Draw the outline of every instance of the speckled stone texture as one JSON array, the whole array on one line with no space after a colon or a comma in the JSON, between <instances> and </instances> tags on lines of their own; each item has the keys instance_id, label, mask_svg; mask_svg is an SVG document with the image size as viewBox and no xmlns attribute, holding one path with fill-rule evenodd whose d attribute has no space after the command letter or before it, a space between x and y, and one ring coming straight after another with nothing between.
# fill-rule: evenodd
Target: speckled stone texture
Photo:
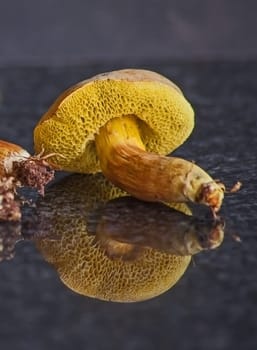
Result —
<instances>
[{"instance_id":1,"label":"speckled stone texture","mask_svg":"<svg viewBox=\"0 0 257 350\"><path fill-rule=\"evenodd\" d=\"M221 248L197 256L185 275L175 287L161 296L146 302L133 304L117 304L98 301L77 295L67 289L59 280L55 272L42 258L31 242L17 244L16 256L12 261L0 263L0 348L7 350L47 349L52 350L90 349L109 350L144 350L165 349L188 350L255 350L257 345L257 277L256 193L257 147L256 114L257 108L257 63L203 63L165 64L139 67L155 70L173 80L181 87L196 110L196 125L193 135L175 154L194 161L230 186L238 179L245 184L239 193L227 197L222 212L227 224L227 236ZM18 143L32 152L32 130L37 121L60 92L74 83L98 73L127 66L127 65L108 65L82 66L63 68L10 68L0 70L0 138ZM229 232L239 234L243 243L237 243L230 237Z\"/></svg>"}]
</instances>

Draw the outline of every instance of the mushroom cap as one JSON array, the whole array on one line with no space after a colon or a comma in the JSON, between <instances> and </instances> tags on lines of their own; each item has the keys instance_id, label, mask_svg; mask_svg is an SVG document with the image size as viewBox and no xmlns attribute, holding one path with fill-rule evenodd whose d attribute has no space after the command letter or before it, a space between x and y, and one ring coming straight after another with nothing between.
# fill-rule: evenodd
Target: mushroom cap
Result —
<instances>
[{"instance_id":1,"label":"mushroom cap","mask_svg":"<svg viewBox=\"0 0 257 350\"><path fill-rule=\"evenodd\" d=\"M30 157L30 154L24 149L20 146L6 141L0 140L0 176L4 176L12 174L13 170L13 162L18 161L22 161Z\"/></svg>"},{"instance_id":2,"label":"mushroom cap","mask_svg":"<svg viewBox=\"0 0 257 350\"><path fill-rule=\"evenodd\" d=\"M100 128L113 118L129 115L137 116L141 136L147 151L165 155L171 152L184 142L191 132L194 125L194 111L177 86L166 78L154 72L134 69L127 69L102 74L81 82L64 92L53 104L43 116L35 128L34 133L35 152L39 153L43 148L46 154L55 152L62 155L62 157L52 157L49 161L54 167L69 171L87 173L100 171L100 166L95 147L94 139Z\"/></svg>"},{"instance_id":3,"label":"mushroom cap","mask_svg":"<svg viewBox=\"0 0 257 350\"><path fill-rule=\"evenodd\" d=\"M76 292L80 294L104 300L120 302L132 302L144 300L157 296L172 287L181 277L188 266L191 257L173 255L150 248L145 248L138 257L130 261L125 261L121 259L115 260L109 258L101 247L95 240L95 236L89 234L87 230L87 214L98 208L99 204L126 194L111 184L101 174L81 176L77 174L68 177L52 187L46 194L45 199L41 199L37 206L39 215L42 219L43 224L46 224L45 230L47 235L45 238L36 238L36 245L46 260L55 267L63 283ZM177 206L188 212L187 206L181 204Z\"/></svg>"}]
</instances>

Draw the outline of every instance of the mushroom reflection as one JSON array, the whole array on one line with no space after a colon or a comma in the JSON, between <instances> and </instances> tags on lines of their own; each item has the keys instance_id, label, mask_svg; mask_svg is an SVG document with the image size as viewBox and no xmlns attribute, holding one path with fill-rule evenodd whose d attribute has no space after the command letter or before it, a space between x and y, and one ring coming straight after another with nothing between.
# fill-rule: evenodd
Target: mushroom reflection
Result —
<instances>
[{"instance_id":1,"label":"mushroom reflection","mask_svg":"<svg viewBox=\"0 0 257 350\"><path fill-rule=\"evenodd\" d=\"M112 242L115 250L116 242L126 243L132 247L139 249L139 247L149 247L173 254L184 256L189 255L193 255L203 250L216 248L220 245L224 237L224 223L222 219L200 219L183 213L167 206L161 203L142 202L132 197L122 197L110 201L103 207L96 210L90 215L87 221L88 232L96 235L96 240L98 240L111 256L116 253L112 251Z\"/></svg>"},{"instance_id":2,"label":"mushroom reflection","mask_svg":"<svg viewBox=\"0 0 257 350\"><path fill-rule=\"evenodd\" d=\"M1 262L5 260L9 260L13 258L15 254L15 246L18 241L22 239L21 232L21 224L18 222L0 222L0 262Z\"/></svg>"},{"instance_id":3,"label":"mushroom reflection","mask_svg":"<svg viewBox=\"0 0 257 350\"><path fill-rule=\"evenodd\" d=\"M191 255L207 247L214 247L221 243L223 236L222 223L203 223L161 204L146 203L125 197L123 192L111 184L101 175L96 175L73 175L64 179L49 190L44 199L39 200L38 207L39 221L38 228L39 234L35 236L35 241L38 248L47 261L55 267L62 281L71 289L81 294L105 300L124 302L132 302L149 299L162 293L174 285L181 277L185 271L191 259ZM180 204L179 209L190 215L189 209L184 205ZM197 235L198 226L203 235Z\"/></svg>"}]
</instances>

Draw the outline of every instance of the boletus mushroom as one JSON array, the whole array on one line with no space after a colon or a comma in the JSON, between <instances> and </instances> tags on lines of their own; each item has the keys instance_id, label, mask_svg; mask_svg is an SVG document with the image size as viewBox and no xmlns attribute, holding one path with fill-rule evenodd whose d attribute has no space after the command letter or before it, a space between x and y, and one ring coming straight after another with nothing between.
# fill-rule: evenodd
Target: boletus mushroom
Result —
<instances>
[{"instance_id":1,"label":"boletus mushroom","mask_svg":"<svg viewBox=\"0 0 257 350\"><path fill-rule=\"evenodd\" d=\"M102 170L105 176L117 186L138 198L147 201L176 202L185 202L190 201L205 204L215 213L220 209L224 195L224 185L214 180L203 170L195 164L183 159L165 156L181 145L190 134L194 126L194 113L191 106L177 86L165 77L151 71L132 69L126 69L102 74L81 82L63 93L43 116L36 127L34 133L35 151L40 152L43 148L46 154L55 153L61 155L49 159L50 164L54 167L68 171L84 173L94 173Z\"/></svg>"}]
</instances>

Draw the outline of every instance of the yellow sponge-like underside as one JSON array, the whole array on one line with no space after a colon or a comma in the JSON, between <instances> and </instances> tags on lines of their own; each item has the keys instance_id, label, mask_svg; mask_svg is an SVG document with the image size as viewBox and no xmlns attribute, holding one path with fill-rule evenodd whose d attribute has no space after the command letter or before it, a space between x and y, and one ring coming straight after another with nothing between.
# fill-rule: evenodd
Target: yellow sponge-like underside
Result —
<instances>
[{"instance_id":1,"label":"yellow sponge-like underside","mask_svg":"<svg viewBox=\"0 0 257 350\"><path fill-rule=\"evenodd\" d=\"M152 72L132 70L125 70L101 75L79 84L61 95L42 118L34 130L35 151L39 153L44 148L45 154L58 153L63 157L57 156L50 159L52 165L63 170L85 173L90 172L96 172L100 170L94 143L95 135L104 124L112 118L130 115L134 115L138 118L141 136L147 150L164 155L169 153L182 144L192 131L194 124L194 113L191 106L177 87L165 78ZM133 79L124 78L124 72L133 72ZM138 79L142 75L148 79Z\"/></svg>"},{"instance_id":2,"label":"yellow sponge-like underside","mask_svg":"<svg viewBox=\"0 0 257 350\"><path fill-rule=\"evenodd\" d=\"M87 215L94 210L97 206L117 197L124 195L123 191L114 186L100 174L80 175L76 174L64 179L58 184L49 189L44 200L38 203L39 216L44 217L44 210L46 210L47 223L49 223L45 237L36 239L36 245L47 261L55 267L62 281L71 289L80 294L100 299L122 302L134 302L148 299L158 295L172 287L181 277L187 268L191 258L190 256L179 256L166 253L149 248L145 248L142 254L136 259L131 261L115 260L109 258L95 240L95 236L89 235L87 229ZM185 204L179 204L178 208L184 212L191 213Z\"/></svg>"}]
</instances>

